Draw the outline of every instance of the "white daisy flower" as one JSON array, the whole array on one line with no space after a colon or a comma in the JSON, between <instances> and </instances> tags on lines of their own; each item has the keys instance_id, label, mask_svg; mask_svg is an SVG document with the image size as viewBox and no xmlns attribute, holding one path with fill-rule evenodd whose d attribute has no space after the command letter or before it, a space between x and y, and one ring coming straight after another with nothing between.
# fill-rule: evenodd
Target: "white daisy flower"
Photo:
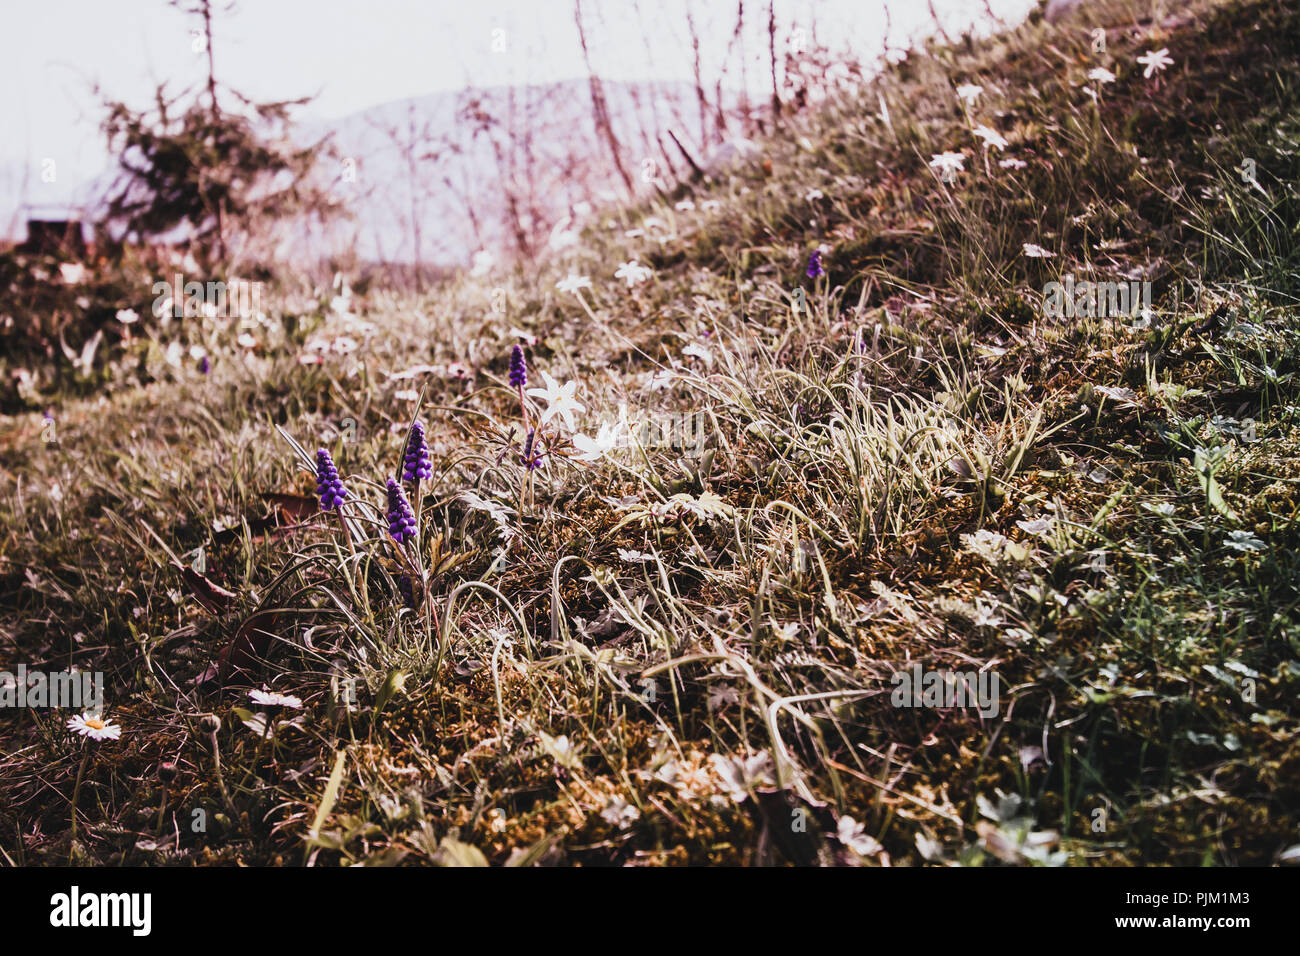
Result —
<instances>
[{"instance_id":1,"label":"white daisy flower","mask_svg":"<svg viewBox=\"0 0 1300 956\"><path fill-rule=\"evenodd\" d=\"M118 322L127 325L136 323L139 319L138 313L132 309L117 310L115 317Z\"/></svg>"},{"instance_id":2,"label":"white daisy flower","mask_svg":"<svg viewBox=\"0 0 1300 956\"><path fill-rule=\"evenodd\" d=\"M966 83L961 85L956 88L956 95L968 105L974 105L976 101L983 92L982 85Z\"/></svg>"},{"instance_id":3,"label":"white daisy flower","mask_svg":"<svg viewBox=\"0 0 1300 956\"><path fill-rule=\"evenodd\" d=\"M1089 79L1103 85L1116 81L1116 75L1107 69L1100 67L1096 67L1089 71L1087 75Z\"/></svg>"},{"instance_id":4,"label":"white daisy flower","mask_svg":"<svg viewBox=\"0 0 1300 956\"><path fill-rule=\"evenodd\" d=\"M112 739L119 739L121 734L121 727L110 722L105 718L88 714L82 714L69 719L66 725L69 730L96 741Z\"/></svg>"},{"instance_id":5,"label":"white daisy flower","mask_svg":"<svg viewBox=\"0 0 1300 956\"><path fill-rule=\"evenodd\" d=\"M682 200L675 205L675 210L683 212L693 211L696 207L694 203L690 200Z\"/></svg>"},{"instance_id":6,"label":"white daisy flower","mask_svg":"<svg viewBox=\"0 0 1300 956\"><path fill-rule=\"evenodd\" d=\"M1031 258L1052 258L1055 254L1036 244L1030 243L1023 243L1023 249L1024 255Z\"/></svg>"},{"instance_id":7,"label":"white daisy flower","mask_svg":"<svg viewBox=\"0 0 1300 956\"><path fill-rule=\"evenodd\" d=\"M1000 160L998 164L1000 168L1007 169L1013 169L1017 170L1026 168L1027 163L1020 159L1012 157Z\"/></svg>"},{"instance_id":8,"label":"white daisy flower","mask_svg":"<svg viewBox=\"0 0 1300 956\"><path fill-rule=\"evenodd\" d=\"M248 693L250 698L255 705L262 707L286 707L292 709L302 709L302 700L294 696L260 690L253 690Z\"/></svg>"}]
</instances>

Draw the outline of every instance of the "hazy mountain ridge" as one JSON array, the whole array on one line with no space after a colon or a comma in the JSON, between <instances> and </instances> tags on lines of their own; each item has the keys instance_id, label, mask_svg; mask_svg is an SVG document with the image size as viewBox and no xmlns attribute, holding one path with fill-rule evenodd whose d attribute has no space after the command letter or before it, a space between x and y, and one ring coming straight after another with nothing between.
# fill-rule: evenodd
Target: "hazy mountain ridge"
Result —
<instances>
[{"instance_id":1,"label":"hazy mountain ridge","mask_svg":"<svg viewBox=\"0 0 1300 956\"><path fill-rule=\"evenodd\" d=\"M351 207L356 219L338 232L355 235L359 255L386 260L464 263L476 249L517 250L521 232L533 248L545 241L547 232L567 215L572 205L626 195L626 188L594 123L589 81L578 78L553 84L449 92L389 103L304 129L316 134L330 133L339 155L336 195ZM671 127L691 150L700 150L700 113L693 87L686 83L602 83L611 125L620 145L623 167L637 189L649 188L647 181L665 173L665 151L681 171L686 165L666 135ZM519 230L507 219L510 203L518 210ZM710 137L715 136L715 113L706 117ZM418 244L413 219L419 226Z\"/></svg>"}]
</instances>

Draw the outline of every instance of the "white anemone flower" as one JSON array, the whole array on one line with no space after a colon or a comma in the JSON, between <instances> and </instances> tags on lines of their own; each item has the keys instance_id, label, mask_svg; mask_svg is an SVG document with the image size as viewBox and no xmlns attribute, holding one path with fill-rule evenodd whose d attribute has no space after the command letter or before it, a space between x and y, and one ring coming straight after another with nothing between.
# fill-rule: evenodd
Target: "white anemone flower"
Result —
<instances>
[{"instance_id":1,"label":"white anemone flower","mask_svg":"<svg viewBox=\"0 0 1300 956\"><path fill-rule=\"evenodd\" d=\"M651 278L653 274L652 269L639 264L638 260L634 259L620 265L614 276L625 280L630 288Z\"/></svg>"},{"instance_id":2,"label":"white anemone flower","mask_svg":"<svg viewBox=\"0 0 1300 956\"><path fill-rule=\"evenodd\" d=\"M581 276L571 272L568 276L556 283L556 289L564 293L572 293L576 294L581 288L590 288L592 285L591 279L587 276Z\"/></svg>"},{"instance_id":3,"label":"white anemone flower","mask_svg":"<svg viewBox=\"0 0 1300 956\"><path fill-rule=\"evenodd\" d=\"M986 125L976 125L971 132L977 137L983 140L984 149L994 148L1000 150L1004 150L1008 145L1007 140L999 133Z\"/></svg>"},{"instance_id":4,"label":"white anemone flower","mask_svg":"<svg viewBox=\"0 0 1300 956\"><path fill-rule=\"evenodd\" d=\"M544 399L549 407L543 412L538 424L544 424L552 418L557 416L562 420L569 431L575 431L574 412L584 412L586 407L576 400L575 395L578 382L570 381L562 386L553 379L548 372L542 370L541 374L546 388L532 388L527 391L528 395Z\"/></svg>"},{"instance_id":5,"label":"white anemone flower","mask_svg":"<svg viewBox=\"0 0 1300 956\"><path fill-rule=\"evenodd\" d=\"M957 173L964 172L964 154L956 152L946 151L939 154L933 154L929 165L945 182L952 181Z\"/></svg>"},{"instance_id":6,"label":"white anemone flower","mask_svg":"<svg viewBox=\"0 0 1300 956\"><path fill-rule=\"evenodd\" d=\"M604 422L594 438L584 435L575 435L572 440L574 446L582 453L576 459L587 462L596 462L618 446L620 437L620 427Z\"/></svg>"},{"instance_id":7,"label":"white anemone flower","mask_svg":"<svg viewBox=\"0 0 1300 956\"><path fill-rule=\"evenodd\" d=\"M1156 73L1161 72L1174 63L1173 59L1169 57L1167 47L1156 51L1149 51L1145 54L1137 58L1137 62L1144 66L1144 78L1151 79Z\"/></svg>"}]
</instances>

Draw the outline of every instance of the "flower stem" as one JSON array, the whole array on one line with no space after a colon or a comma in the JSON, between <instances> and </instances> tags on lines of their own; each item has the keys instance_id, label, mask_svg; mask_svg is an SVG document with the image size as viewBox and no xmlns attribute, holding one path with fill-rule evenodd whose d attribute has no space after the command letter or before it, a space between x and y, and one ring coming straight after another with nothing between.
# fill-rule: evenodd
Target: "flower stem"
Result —
<instances>
[{"instance_id":1,"label":"flower stem","mask_svg":"<svg viewBox=\"0 0 1300 956\"><path fill-rule=\"evenodd\" d=\"M84 750L83 758L80 764L74 787L71 810L71 837L69 849L69 861L72 861L76 842L77 828L77 808L80 790L91 752L88 746Z\"/></svg>"},{"instance_id":2,"label":"flower stem","mask_svg":"<svg viewBox=\"0 0 1300 956\"><path fill-rule=\"evenodd\" d=\"M210 740L213 756L215 773L223 801L231 821L232 826L238 826L238 818L227 788L222 771L220 753L217 737L217 731L210 731Z\"/></svg>"}]
</instances>

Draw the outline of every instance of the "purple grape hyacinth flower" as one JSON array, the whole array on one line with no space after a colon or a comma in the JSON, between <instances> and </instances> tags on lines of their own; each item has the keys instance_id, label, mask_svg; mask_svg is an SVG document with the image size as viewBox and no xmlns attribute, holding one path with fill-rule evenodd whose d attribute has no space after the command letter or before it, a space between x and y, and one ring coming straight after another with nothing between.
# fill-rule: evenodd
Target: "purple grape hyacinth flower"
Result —
<instances>
[{"instance_id":1,"label":"purple grape hyacinth flower","mask_svg":"<svg viewBox=\"0 0 1300 956\"><path fill-rule=\"evenodd\" d=\"M402 574L397 577L397 585L400 596L405 606L412 610L417 610L414 592L413 582L411 576L407 574Z\"/></svg>"},{"instance_id":2,"label":"purple grape hyacinth flower","mask_svg":"<svg viewBox=\"0 0 1300 956\"><path fill-rule=\"evenodd\" d=\"M825 275L821 260L821 253L820 249L815 249L810 255L806 273L809 278L815 279Z\"/></svg>"},{"instance_id":3,"label":"purple grape hyacinth flower","mask_svg":"<svg viewBox=\"0 0 1300 956\"><path fill-rule=\"evenodd\" d=\"M413 424L405 453L403 464L403 481L418 483L421 480L427 480L431 478L432 472L431 461L423 425L418 421Z\"/></svg>"},{"instance_id":4,"label":"purple grape hyacinth flower","mask_svg":"<svg viewBox=\"0 0 1300 956\"><path fill-rule=\"evenodd\" d=\"M203 355L199 360L198 365L198 369L200 373L206 375L210 372L211 364L207 355Z\"/></svg>"},{"instance_id":5,"label":"purple grape hyacinth flower","mask_svg":"<svg viewBox=\"0 0 1300 956\"><path fill-rule=\"evenodd\" d=\"M527 365L522 347L516 343L512 349L510 361L509 382L511 386L517 389L523 389L527 384Z\"/></svg>"},{"instance_id":6,"label":"purple grape hyacinth flower","mask_svg":"<svg viewBox=\"0 0 1300 956\"><path fill-rule=\"evenodd\" d=\"M337 508L347 497L348 493L341 481L336 467L328 451L324 449L318 449L316 458L317 492L320 497L322 510L329 511Z\"/></svg>"},{"instance_id":7,"label":"purple grape hyacinth flower","mask_svg":"<svg viewBox=\"0 0 1300 956\"><path fill-rule=\"evenodd\" d=\"M545 453L535 449L535 443L536 433L534 429L530 429L526 437L520 461L529 471L536 471L541 465Z\"/></svg>"},{"instance_id":8,"label":"purple grape hyacinth flower","mask_svg":"<svg viewBox=\"0 0 1300 956\"><path fill-rule=\"evenodd\" d=\"M399 545L416 536L416 519L410 504L399 483L391 477L387 482L388 507L386 515L390 533Z\"/></svg>"}]
</instances>

